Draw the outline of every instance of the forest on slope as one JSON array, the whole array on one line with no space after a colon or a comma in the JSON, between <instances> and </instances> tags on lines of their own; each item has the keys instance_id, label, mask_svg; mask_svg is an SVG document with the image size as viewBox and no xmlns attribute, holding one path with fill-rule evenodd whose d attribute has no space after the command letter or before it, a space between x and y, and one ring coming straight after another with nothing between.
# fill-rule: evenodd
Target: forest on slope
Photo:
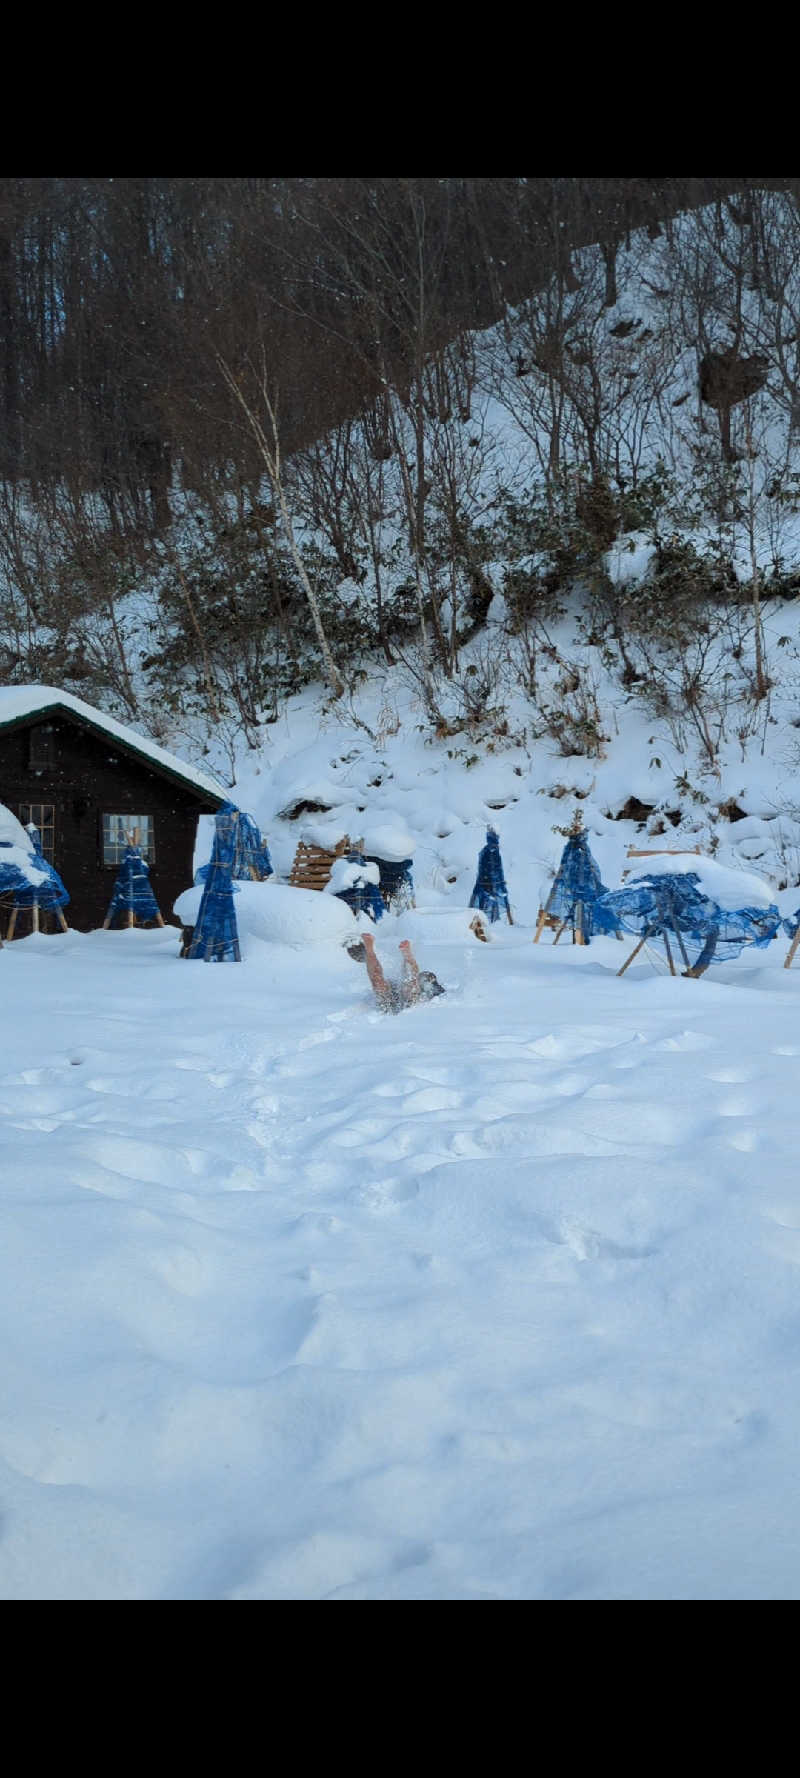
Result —
<instances>
[{"instance_id":1,"label":"forest on slope","mask_svg":"<svg viewBox=\"0 0 800 1778\"><path fill-rule=\"evenodd\" d=\"M403 179L33 180L0 184L0 672L5 681L52 680L150 726L191 709L210 729L224 721L250 740L293 691L321 676L338 699L379 661L400 666L418 687L427 721L440 732L481 723L504 671L537 707L538 668L565 600L578 587L587 633L615 664L625 691L678 704L703 734L703 669L724 623L731 658L745 661L754 705L770 691L759 626L762 599L796 592L797 429L800 424L800 182L791 180ZM597 744L590 689L564 661L564 748L591 753ZM490 606L504 618L472 655ZM613 550L630 553L630 572L611 572Z\"/></svg>"}]
</instances>

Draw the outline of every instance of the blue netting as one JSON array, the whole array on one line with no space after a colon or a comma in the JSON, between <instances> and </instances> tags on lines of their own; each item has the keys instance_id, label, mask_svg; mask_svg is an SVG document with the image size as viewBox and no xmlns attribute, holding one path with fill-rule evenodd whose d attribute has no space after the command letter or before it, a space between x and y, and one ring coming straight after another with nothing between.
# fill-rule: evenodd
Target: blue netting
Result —
<instances>
[{"instance_id":1,"label":"blue netting","mask_svg":"<svg viewBox=\"0 0 800 1778\"><path fill-rule=\"evenodd\" d=\"M365 855L366 862L377 864L379 869L379 884L384 907L398 913L415 906L415 901L411 859L399 861L386 860L373 855Z\"/></svg>"},{"instance_id":2,"label":"blue netting","mask_svg":"<svg viewBox=\"0 0 800 1778\"><path fill-rule=\"evenodd\" d=\"M130 923L130 915L142 922L160 919L160 911L149 878L149 868L143 857L139 847L129 845L124 852L117 877L115 881L105 921L110 927L117 918L123 918Z\"/></svg>"},{"instance_id":3,"label":"blue netting","mask_svg":"<svg viewBox=\"0 0 800 1778\"><path fill-rule=\"evenodd\" d=\"M186 954L188 958L212 961L241 961L234 901L233 866L236 853L236 832L240 817L233 805L225 804L215 817L215 836L197 918L190 945Z\"/></svg>"},{"instance_id":4,"label":"blue netting","mask_svg":"<svg viewBox=\"0 0 800 1778\"><path fill-rule=\"evenodd\" d=\"M798 908L793 915L785 917L782 921L782 926L787 935L793 938L795 935L800 925L800 908Z\"/></svg>"},{"instance_id":5,"label":"blue netting","mask_svg":"<svg viewBox=\"0 0 800 1778\"><path fill-rule=\"evenodd\" d=\"M3 851L11 847L12 842L0 842L0 894L10 905L18 907L31 907L36 905L43 910L51 909L68 904L70 897L59 875L43 854L38 830L32 824L27 830L33 844L33 855L30 860L37 870L46 873L46 880L38 884L32 884L22 870L10 859L3 861Z\"/></svg>"},{"instance_id":6,"label":"blue netting","mask_svg":"<svg viewBox=\"0 0 800 1778\"><path fill-rule=\"evenodd\" d=\"M273 874L268 846L253 818L248 814L241 812L231 803L225 803L219 812L238 815L232 873L233 879L264 880ZM210 868L210 860L196 871L194 882L198 884L206 881Z\"/></svg>"},{"instance_id":7,"label":"blue netting","mask_svg":"<svg viewBox=\"0 0 800 1778\"><path fill-rule=\"evenodd\" d=\"M487 915L491 923L498 921L502 910L510 917L510 906L499 847L499 836L495 829L490 826L487 830L486 842L479 855L476 879L469 906L479 909Z\"/></svg>"},{"instance_id":8,"label":"blue netting","mask_svg":"<svg viewBox=\"0 0 800 1778\"><path fill-rule=\"evenodd\" d=\"M365 913L375 922L379 921L386 910L379 885L369 880L365 875L347 888L333 893L350 907L355 915ZM362 853L349 852L346 856L349 863L365 866L369 862Z\"/></svg>"},{"instance_id":9,"label":"blue netting","mask_svg":"<svg viewBox=\"0 0 800 1778\"><path fill-rule=\"evenodd\" d=\"M600 902L608 894L601 880L599 869L591 853L585 833L579 832L568 837L546 905L547 913L572 926L580 925L584 939L588 944L593 934L616 932L619 924L617 917Z\"/></svg>"},{"instance_id":10,"label":"blue netting","mask_svg":"<svg viewBox=\"0 0 800 1778\"><path fill-rule=\"evenodd\" d=\"M646 938L674 934L680 960L704 970L711 961L726 961L737 956L746 944L764 948L776 936L781 924L779 909L773 905L766 908L750 907L734 910L723 909L701 889L698 872L668 872L640 878L626 888L605 893L602 899L602 910L628 932Z\"/></svg>"}]
</instances>

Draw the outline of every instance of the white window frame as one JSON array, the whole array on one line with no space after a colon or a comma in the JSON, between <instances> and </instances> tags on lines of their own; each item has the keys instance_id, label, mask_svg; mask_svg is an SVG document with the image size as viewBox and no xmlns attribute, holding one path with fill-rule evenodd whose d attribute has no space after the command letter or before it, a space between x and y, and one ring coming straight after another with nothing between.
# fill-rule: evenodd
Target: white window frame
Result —
<instances>
[{"instance_id":1,"label":"white window frame","mask_svg":"<svg viewBox=\"0 0 800 1778\"><path fill-rule=\"evenodd\" d=\"M143 858L148 865L152 865L155 857L154 836L154 820L152 815L103 812L101 818L101 843L103 868L118 870L125 850L131 843L139 846Z\"/></svg>"}]
</instances>

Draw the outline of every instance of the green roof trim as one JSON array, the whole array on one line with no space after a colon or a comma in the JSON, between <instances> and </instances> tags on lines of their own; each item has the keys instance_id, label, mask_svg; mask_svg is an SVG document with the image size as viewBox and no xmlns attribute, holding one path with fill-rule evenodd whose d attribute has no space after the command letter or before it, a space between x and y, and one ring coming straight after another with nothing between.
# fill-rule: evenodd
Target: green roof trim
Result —
<instances>
[{"instance_id":1,"label":"green roof trim","mask_svg":"<svg viewBox=\"0 0 800 1778\"><path fill-rule=\"evenodd\" d=\"M230 792L223 789L216 791L209 785L200 784L191 775L191 767L184 773L168 764L148 749L145 742L137 746L134 731L131 739L110 728L75 709L68 703L55 700L51 703L4 719L0 714L0 733L27 726L35 726L48 717L56 714L88 730L106 743L111 743L134 757L152 771L190 791L197 800L208 804L212 811L230 799Z\"/></svg>"}]
</instances>

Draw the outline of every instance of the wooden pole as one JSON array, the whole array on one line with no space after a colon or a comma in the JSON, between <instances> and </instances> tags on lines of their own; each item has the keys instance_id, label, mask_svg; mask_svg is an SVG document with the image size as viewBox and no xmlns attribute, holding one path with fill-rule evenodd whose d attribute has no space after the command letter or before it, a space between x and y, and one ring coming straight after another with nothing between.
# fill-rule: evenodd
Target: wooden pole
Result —
<instances>
[{"instance_id":1,"label":"wooden pole","mask_svg":"<svg viewBox=\"0 0 800 1778\"><path fill-rule=\"evenodd\" d=\"M784 968L790 968L795 954L800 943L800 920L798 926L793 938L784 963Z\"/></svg>"},{"instance_id":2,"label":"wooden pole","mask_svg":"<svg viewBox=\"0 0 800 1778\"><path fill-rule=\"evenodd\" d=\"M69 930L68 925L63 913L61 906L58 906L55 911L62 930L66 932Z\"/></svg>"},{"instance_id":3,"label":"wooden pole","mask_svg":"<svg viewBox=\"0 0 800 1778\"><path fill-rule=\"evenodd\" d=\"M674 894L671 897L671 910L673 929L676 935L685 969L688 970L690 966L688 957L680 929L676 912Z\"/></svg>"},{"instance_id":4,"label":"wooden pole","mask_svg":"<svg viewBox=\"0 0 800 1778\"><path fill-rule=\"evenodd\" d=\"M662 929L662 936L666 955L669 966L670 974L675 977L676 972L673 960L666 927Z\"/></svg>"},{"instance_id":5,"label":"wooden pole","mask_svg":"<svg viewBox=\"0 0 800 1778\"><path fill-rule=\"evenodd\" d=\"M644 945L651 934L651 929L648 928L620 969L617 973L618 977L623 975L627 969Z\"/></svg>"},{"instance_id":6,"label":"wooden pole","mask_svg":"<svg viewBox=\"0 0 800 1778\"><path fill-rule=\"evenodd\" d=\"M14 906L11 911L6 936L8 940L13 939L15 928L18 909Z\"/></svg>"},{"instance_id":7,"label":"wooden pole","mask_svg":"<svg viewBox=\"0 0 800 1778\"><path fill-rule=\"evenodd\" d=\"M38 933L40 929L39 914L39 907L38 902L34 900L32 907L32 928L33 932Z\"/></svg>"}]
</instances>

